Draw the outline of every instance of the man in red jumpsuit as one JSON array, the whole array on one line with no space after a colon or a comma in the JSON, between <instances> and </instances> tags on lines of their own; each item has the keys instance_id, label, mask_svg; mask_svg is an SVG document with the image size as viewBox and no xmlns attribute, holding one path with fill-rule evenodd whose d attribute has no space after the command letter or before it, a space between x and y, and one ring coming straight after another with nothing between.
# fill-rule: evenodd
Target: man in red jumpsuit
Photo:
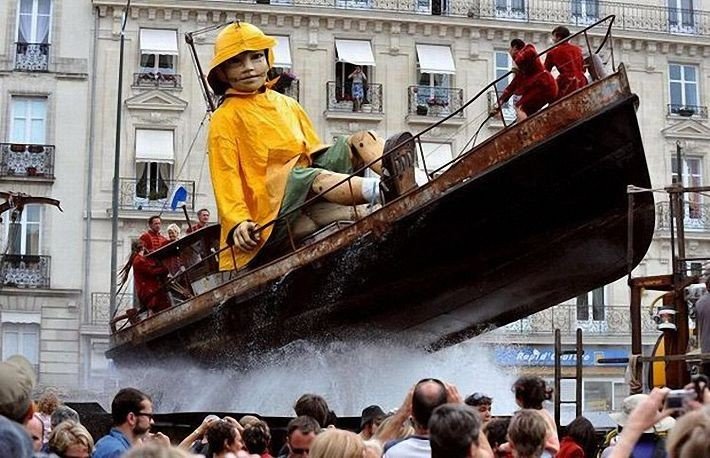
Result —
<instances>
[{"instance_id":1,"label":"man in red jumpsuit","mask_svg":"<svg viewBox=\"0 0 710 458\"><path fill-rule=\"evenodd\" d=\"M161 227L161 220L160 216L156 215L150 217L148 221L149 230L145 232L140 236L140 240L147 251L151 252L156 250L170 241L160 233Z\"/></svg>"},{"instance_id":2,"label":"man in red jumpsuit","mask_svg":"<svg viewBox=\"0 0 710 458\"><path fill-rule=\"evenodd\" d=\"M139 301L143 307L147 308L150 315L170 307L171 303L166 289L164 285L167 280L168 269L165 266L153 260L146 257L147 252L141 241L139 240L133 244L132 266L134 278L134 288Z\"/></svg>"},{"instance_id":3,"label":"man in red jumpsuit","mask_svg":"<svg viewBox=\"0 0 710 458\"><path fill-rule=\"evenodd\" d=\"M521 96L515 103L517 121L522 121L555 99L557 95L557 85L553 76L544 67L537 54L535 47L531 44L525 44L521 39L513 39L509 52L517 67L513 80L502 93L499 106L504 104L513 94Z\"/></svg>"},{"instance_id":4,"label":"man in red jumpsuit","mask_svg":"<svg viewBox=\"0 0 710 458\"><path fill-rule=\"evenodd\" d=\"M587 79L584 73L584 63L581 49L569 41L559 43L570 36L570 31L565 26L558 26L552 32L554 41L559 44L547 53L545 64L546 70L551 71L553 67L557 68L559 74L556 80L558 88L558 94L557 99L561 99L578 89L584 87L587 83Z\"/></svg>"}]
</instances>

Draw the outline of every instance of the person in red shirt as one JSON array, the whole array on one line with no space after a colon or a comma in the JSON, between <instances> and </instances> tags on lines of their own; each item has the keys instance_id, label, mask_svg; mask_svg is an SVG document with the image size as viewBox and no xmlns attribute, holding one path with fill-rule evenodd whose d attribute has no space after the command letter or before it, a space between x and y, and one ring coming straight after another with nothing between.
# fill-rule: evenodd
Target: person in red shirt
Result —
<instances>
[{"instance_id":1,"label":"person in red shirt","mask_svg":"<svg viewBox=\"0 0 710 458\"><path fill-rule=\"evenodd\" d=\"M198 222L186 230L188 234L207 226L209 223L210 213L208 209L204 208L197 211Z\"/></svg>"},{"instance_id":2,"label":"person in red shirt","mask_svg":"<svg viewBox=\"0 0 710 458\"><path fill-rule=\"evenodd\" d=\"M141 240L135 240L132 245L132 255L128 262L133 271L134 285L136 295L141 305L149 310L149 314L155 313L170 307L171 303L165 285L167 278L168 271L165 266L153 260L146 257L147 251L143 245Z\"/></svg>"},{"instance_id":3,"label":"person in red shirt","mask_svg":"<svg viewBox=\"0 0 710 458\"><path fill-rule=\"evenodd\" d=\"M150 217L148 221L149 230L145 232L140 236L140 240L142 243L144 248L149 252L153 251L170 242L168 239L160 233L161 225L162 224L160 216L155 215Z\"/></svg>"},{"instance_id":4,"label":"person in red shirt","mask_svg":"<svg viewBox=\"0 0 710 458\"><path fill-rule=\"evenodd\" d=\"M562 43L558 43L566 39L571 35L569 29L563 26L558 26L552 32L553 38L557 45L547 53L545 64L545 70L550 71L556 67L559 73L556 80L558 88L558 92L557 99L560 99L583 87L587 84L587 79L584 73L584 63L581 48L568 41Z\"/></svg>"},{"instance_id":5,"label":"person in red shirt","mask_svg":"<svg viewBox=\"0 0 710 458\"><path fill-rule=\"evenodd\" d=\"M557 95L557 85L553 76L544 68L535 48L532 44L525 44L521 39L513 39L509 51L517 67L514 78L502 93L497 110L514 95L521 96L515 103L517 121L522 121L539 110L545 105L554 101Z\"/></svg>"}]
</instances>

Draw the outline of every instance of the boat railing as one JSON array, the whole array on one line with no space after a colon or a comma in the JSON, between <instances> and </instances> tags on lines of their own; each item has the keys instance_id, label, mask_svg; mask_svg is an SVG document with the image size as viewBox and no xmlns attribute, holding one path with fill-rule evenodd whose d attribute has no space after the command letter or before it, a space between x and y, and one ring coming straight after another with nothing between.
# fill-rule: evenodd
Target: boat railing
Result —
<instances>
[{"instance_id":1,"label":"boat railing","mask_svg":"<svg viewBox=\"0 0 710 458\"><path fill-rule=\"evenodd\" d=\"M427 183L437 178L443 171L470 154L475 154L475 140L481 129L495 114L489 111L488 116L479 126L476 132L459 154L444 164L432 170L428 169L421 138L453 118L461 118L465 109L481 99L487 99L489 92L494 92L498 105L500 104L498 84L508 79L515 71L510 70L481 88L476 94L458 108L413 136L408 136L383 153L382 156L363 164L348 176L309 198L302 204L259 227L255 233L260 233L280 222L285 223L292 252L298 250L300 241L295 239L292 217L318 202L322 202L325 195L343 184L347 184L353 194L352 178L362 176L367 169L371 169L385 158L414 142L417 153L422 162L421 167L425 172ZM615 19L615 15L610 15L586 27L540 52L537 56L542 56L561 44L580 37L584 38L588 57L597 56L608 45L612 72L616 71L613 48L612 26ZM231 236L220 242L221 248L204 256L192 265L183 267L179 272L168 278L163 288L168 288L182 281L184 277L200 268L214 256L218 256L226 250L231 253L235 268L230 280L247 272L244 266L237 265L235 248ZM592 45L591 31L602 26L607 27L599 42L600 33L594 36L599 44L595 46ZM115 329L115 323L126 316L112 317L112 329ZM360 219L357 205L353 204L353 213ZM398 197L398 198L416 191L417 186ZM593 79L599 79L601 75L593 73L590 69ZM504 118L503 120L504 127L509 127ZM127 321L132 324L136 321L132 319ZM291 253L286 251L283 256Z\"/></svg>"},{"instance_id":2,"label":"boat railing","mask_svg":"<svg viewBox=\"0 0 710 458\"><path fill-rule=\"evenodd\" d=\"M464 110L478 100L487 97L487 93L492 89L496 91L496 99L500 97L497 88L498 83L506 79L515 72L511 70L486 85L460 107L438 121L430 125L412 137L398 142L381 156L366 163L357 169L353 173L308 199L301 205L256 229L259 233L281 221L286 222L292 248L297 249L296 243L293 239L291 225L289 218L321 200L329 192L344 184L349 183L351 195L353 189L351 180L355 177L360 175L411 142L416 144L428 182L434 179L441 172L466 155L473 152L473 147L432 171L428 171L421 138L453 118L461 117ZM608 43L610 50L611 70L616 71L613 49L612 27L615 19L615 15L610 15L561 40L538 54L539 57L560 45L578 37L584 37L588 56L597 56ZM606 30L599 46L593 47L589 32L601 26L605 26ZM494 116L490 112L488 117L482 122L474 137L476 137L482 126ZM231 249L229 245L232 241L227 239L228 246L222 249ZM414 192L416 188L409 191L408 193Z\"/></svg>"}]
</instances>

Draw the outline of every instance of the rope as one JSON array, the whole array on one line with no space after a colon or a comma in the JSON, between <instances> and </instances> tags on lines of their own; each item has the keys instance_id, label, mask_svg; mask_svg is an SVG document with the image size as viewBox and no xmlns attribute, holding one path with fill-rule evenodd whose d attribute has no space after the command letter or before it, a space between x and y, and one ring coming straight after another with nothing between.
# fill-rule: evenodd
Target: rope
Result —
<instances>
[{"instance_id":1,"label":"rope","mask_svg":"<svg viewBox=\"0 0 710 458\"><path fill-rule=\"evenodd\" d=\"M174 183L172 189L168 194L168 198L166 198L158 215L158 216L162 216L165 211L168 204L168 200L178 185L179 178L180 178L187 162L191 154L197 139L201 131L204 126L205 122L209 115L209 112L205 112L205 113L193 137L184 159L181 164L175 177ZM196 184L193 194L196 190L198 186ZM203 160L203 166L204 164L204 158ZM194 201L194 194L193 199Z\"/></svg>"},{"instance_id":2,"label":"rope","mask_svg":"<svg viewBox=\"0 0 710 458\"><path fill-rule=\"evenodd\" d=\"M641 380L642 376L642 371L643 367L640 363L639 358L642 355L630 355L629 362L626 371L625 377L629 386L630 394L637 394L642 393L643 385Z\"/></svg>"}]
</instances>

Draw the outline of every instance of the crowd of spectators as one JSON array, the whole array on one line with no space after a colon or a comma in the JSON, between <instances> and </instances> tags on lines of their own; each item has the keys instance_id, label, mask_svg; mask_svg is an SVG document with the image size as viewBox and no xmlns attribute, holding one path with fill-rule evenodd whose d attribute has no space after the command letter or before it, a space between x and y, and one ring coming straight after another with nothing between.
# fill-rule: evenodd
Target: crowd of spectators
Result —
<instances>
[{"instance_id":1,"label":"crowd of spectators","mask_svg":"<svg viewBox=\"0 0 710 458\"><path fill-rule=\"evenodd\" d=\"M710 457L710 394L706 379L698 379L681 392L655 388L650 394L628 396L621 411L611 415L619 426L615 434L610 434L603 450L599 450L594 428L587 418L578 417L565 428L566 433L560 440L555 423L543 405L553 394L539 377L520 377L511 388L520 409L510 417L491 417L492 397L475 392L464 399L454 385L432 378L419 381L407 392L400 407L388 413L376 404L363 408L358 432L335 428L336 417L322 396L304 393L294 404L295 418L288 423L284 446L275 450L269 425L258 417L248 415L239 419L210 415L178 445L162 432L154 432L154 406L150 396L134 388L122 388L114 397L111 407L112 429L96 441L82 424L77 412L61 403L56 392L48 391L38 399L33 399L36 380L31 364L21 356L14 356L0 364L0 457L43 458L177 458L202 456L209 458L503 458L511 457L522 458L660 457L681 458Z\"/></svg>"}]
</instances>

